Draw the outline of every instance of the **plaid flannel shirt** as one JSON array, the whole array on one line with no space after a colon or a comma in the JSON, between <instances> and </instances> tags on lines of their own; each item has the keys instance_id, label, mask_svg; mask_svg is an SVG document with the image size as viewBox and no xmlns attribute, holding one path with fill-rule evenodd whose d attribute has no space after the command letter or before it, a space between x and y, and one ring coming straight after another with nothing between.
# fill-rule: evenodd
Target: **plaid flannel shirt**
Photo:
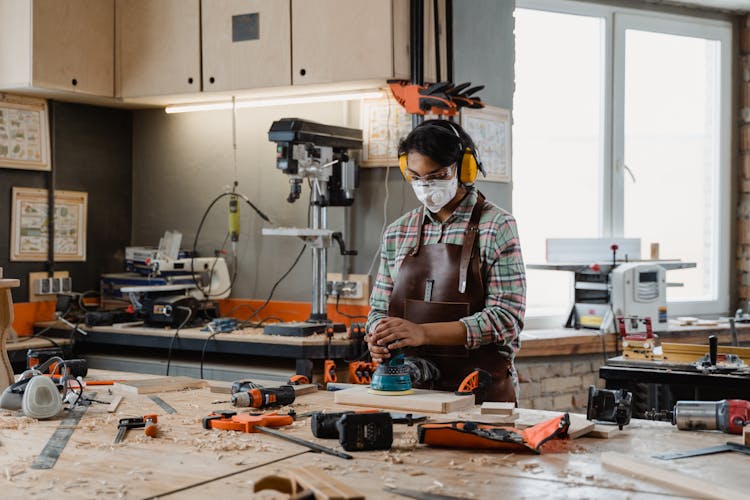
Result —
<instances>
[{"instance_id":1,"label":"plaid flannel shirt","mask_svg":"<svg viewBox=\"0 0 750 500\"><path fill-rule=\"evenodd\" d=\"M512 360L519 348L519 336L524 324L526 283L525 272L515 219L508 213L490 202L486 202L480 218L479 229L479 245L481 264L485 287L485 308L477 313L460 319L467 331L465 347L470 350L486 344L497 344L499 351L507 354ZM477 198L476 188L470 187L468 193L447 220L441 223L431 212L420 207L409 212L388 226L383 237L380 266L370 300L371 307L365 331L373 331L378 322L387 315L388 306L395 279L406 255L414 248L419 236L420 225L424 223L422 245L443 243L463 245L464 233Z\"/></svg>"}]
</instances>

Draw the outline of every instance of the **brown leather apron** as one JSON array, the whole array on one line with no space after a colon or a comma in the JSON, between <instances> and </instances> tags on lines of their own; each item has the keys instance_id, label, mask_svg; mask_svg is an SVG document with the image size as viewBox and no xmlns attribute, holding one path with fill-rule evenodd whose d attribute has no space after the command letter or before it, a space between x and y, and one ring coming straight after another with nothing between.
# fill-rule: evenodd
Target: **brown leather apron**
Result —
<instances>
[{"instance_id":1,"label":"brown leather apron","mask_svg":"<svg viewBox=\"0 0 750 500\"><path fill-rule=\"evenodd\" d=\"M480 217L486 198L479 191L465 234L464 245L440 243L421 246L423 221L420 225L419 236L416 247L404 258L395 280L389 304L388 315L403 318L417 324L457 321L482 310L485 304L485 290L481 270L478 238ZM426 346L404 349L407 356L422 357L431 361L441 370L440 380L431 382L427 388L449 391L455 391L465 376L477 368L485 369L492 377L492 384L485 394L485 401L499 401L514 402L516 398L511 376L511 360L499 351L497 345L491 344L470 350L462 346Z\"/></svg>"}]
</instances>

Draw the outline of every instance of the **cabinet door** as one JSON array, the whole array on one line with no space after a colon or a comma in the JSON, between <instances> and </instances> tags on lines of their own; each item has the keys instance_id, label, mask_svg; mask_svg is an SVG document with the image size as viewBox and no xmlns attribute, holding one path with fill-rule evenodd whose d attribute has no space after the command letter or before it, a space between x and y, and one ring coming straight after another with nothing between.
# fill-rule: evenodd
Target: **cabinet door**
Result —
<instances>
[{"instance_id":1,"label":"cabinet door","mask_svg":"<svg viewBox=\"0 0 750 500\"><path fill-rule=\"evenodd\" d=\"M393 73L392 0L292 0L292 79L294 84L316 83L389 78Z\"/></svg>"},{"instance_id":2,"label":"cabinet door","mask_svg":"<svg viewBox=\"0 0 750 500\"><path fill-rule=\"evenodd\" d=\"M153 96L200 92L200 0L117 0L117 97L132 97Z\"/></svg>"},{"instance_id":3,"label":"cabinet door","mask_svg":"<svg viewBox=\"0 0 750 500\"><path fill-rule=\"evenodd\" d=\"M65 90L100 96L113 97L114 67L114 0L34 0L32 19L33 26L32 63L32 85L36 87Z\"/></svg>"},{"instance_id":4,"label":"cabinet door","mask_svg":"<svg viewBox=\"0 0 750 500\"><path fill-rule=\"evenodd\" d=\"M247 89L291 84L290 0L202 0L203 91Z\"/></svg>"}]
</instances>

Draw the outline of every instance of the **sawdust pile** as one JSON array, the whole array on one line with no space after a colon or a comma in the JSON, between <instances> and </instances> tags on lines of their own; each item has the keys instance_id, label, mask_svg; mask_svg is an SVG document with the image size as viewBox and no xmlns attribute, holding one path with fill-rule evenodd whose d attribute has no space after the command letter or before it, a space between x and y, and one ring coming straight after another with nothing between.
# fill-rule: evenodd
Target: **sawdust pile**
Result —
<instances>
[{"instance_id":1,"label":"sawdust pile","mask_svg":"<svg viewBox=\"0 0 750 500\"><path fill-rule=\"evenodd\" d=\"M25 429L30 425L38 422L38 420L36 419L24 416L20 417L4 417L0 417L0 429Z\"/></svg>"}]
</instances>

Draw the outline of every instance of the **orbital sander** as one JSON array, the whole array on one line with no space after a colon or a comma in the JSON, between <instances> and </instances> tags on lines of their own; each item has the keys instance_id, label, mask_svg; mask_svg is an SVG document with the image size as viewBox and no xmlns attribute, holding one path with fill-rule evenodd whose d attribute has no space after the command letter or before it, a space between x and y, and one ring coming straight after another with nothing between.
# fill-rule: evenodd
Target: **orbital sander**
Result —
<instances>
[{"instance_id":1,"label":"orbital sander","mask_svg":"<svg viewBox=\"0 0 750 500\"><path fill-rule=\"evenodd\" d=\"M373 374L370 386L369 393L383 395L404 395L413 393L412 388L412 383L409 369L405 363L405 356L401 350L393 351L390 358L377 366Z\"/></svg>"}]
</instances>

